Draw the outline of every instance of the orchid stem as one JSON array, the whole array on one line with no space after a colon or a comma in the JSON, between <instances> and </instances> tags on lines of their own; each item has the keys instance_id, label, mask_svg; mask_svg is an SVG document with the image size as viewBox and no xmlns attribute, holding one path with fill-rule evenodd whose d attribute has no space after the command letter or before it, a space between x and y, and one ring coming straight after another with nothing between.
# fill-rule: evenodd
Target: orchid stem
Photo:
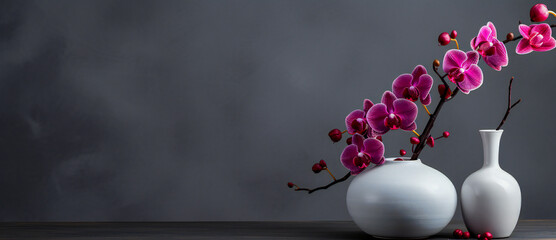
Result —
<instances>
[{"instance_id":1,"label":"orchid stem","mask_svg":"<svg viewBox=\"0 0 556 240\"><path fill-rule=\"evenodd\" d=\"M459 50L460 49L459 46L457 39L451 39L452 42L453 40L456 44L457 49Z\"/></svg>"},{"instance_id":2,"label":"orchid stem","mask_svg":"<svg viewBox=\"0 0 556 240\"><path fill-rule=\"evenodd\" d=\"M414 130L411 131L418 137L420 137L420 135ZM429 113L429 115L430 115L430 114Z\"/></svg>"},{"instance_id":3,"label":"orchid stem","mask_svg":"<svg viewBox=\"0 0 556 240\"><path fill-rule=\"evenodd\" d=\"M333 179L333 180L337 180L336 179L329 169L327 168L325 168L330 175Z\"/></svg>"},{"instance_id":4,"label":"orchid stem","mask_svg":"<svg viewBox=\"0 0 556 240\"><path fill-rule=\"evenodd\" d=\"M422 104L422 105L430 117L431 114L427 107L425 106L427 105Z\"/></svg>"},{"instance_id":5,"label":"orchid stem","mask_svg":"<svg viewBox=\"0 0 556 240\"><path fill-rule=\"evenodd\" d=\"M556 17L556 13L553 11L548 11L548 13L549 13Z\"/></svg>"},{"instance_id":6,"label":"orchid stem","mask_svg":"<svg viewBox=\"0 0 556 240\"><path fill-rule=\"evenodd\" d=\"M316 191L326 189L330 187L331 186L344 181L348 179L351 175L351 172L347 172L345 176L330 183L324 186L318 187L313 189L305 188L296 188L295 191L307 191L309 195L310 194Z\"/></svg>"},{"instance_id":7,"label":"orchid stem","mask_svg":"<svg viewBox=\"0 0 556 240\"><path fill-rule=\"evenodd\" d=\"M340 133L343 134L347 132L347 130L345 130Z\"/></svg>"}]
</instances>

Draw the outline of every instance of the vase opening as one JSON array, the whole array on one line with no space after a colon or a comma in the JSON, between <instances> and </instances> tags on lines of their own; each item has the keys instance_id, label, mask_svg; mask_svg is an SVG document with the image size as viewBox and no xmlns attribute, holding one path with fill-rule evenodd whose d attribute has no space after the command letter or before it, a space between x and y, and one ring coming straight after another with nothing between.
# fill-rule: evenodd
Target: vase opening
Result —
<instances>
[{"instance_id":1,"label":"vase opening","mask_svg":"<svg viewBox=\"0 0 556 240\"><path fill-rule=\"evenodd\" d=\"M398 163L419 162L420 164L421 160L419 159L413 160L412 161L410 157L389 157L391 158L386 158L385 161L386 162ZM403 161L397 160L395 159L401 159L399 158L403 159Z\"/></svg>"}]
</instances>

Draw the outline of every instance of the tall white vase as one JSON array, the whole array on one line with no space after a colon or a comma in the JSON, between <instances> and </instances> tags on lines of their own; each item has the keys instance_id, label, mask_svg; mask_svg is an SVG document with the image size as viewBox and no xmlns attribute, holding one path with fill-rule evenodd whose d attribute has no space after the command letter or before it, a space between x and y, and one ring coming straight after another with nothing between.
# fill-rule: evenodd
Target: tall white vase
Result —
<instances>
[{"instance_id":1,"label":"tall white vase","mask_svg":"<svg viewBox=\"0 0 556 240\"><path fill-rule=\"evenodd\" d=\"M424 164L419 160L393 161L396 158L387 158L384 164L364 171L355 177L350 184L346 198L348 211L356 225L365 232L376 237L385 238L404 238L415 239L424 238L438 233L449 223L453 216L457 205L457 193L451 181L442 173Z\"/></svg>"},{"instance_id":2,"label":"tall white vase","mask_svg":"<svg viewBox=\"0 0 556 240\"><path fill-rule=\"evenodd\" d=\"M498 156L500 141L503 130L479 130L483 142L484 158L484 163L482 168L468 176L464 182L461 191L461 201L463 217L468 230L475 234L487 232L492 233L494 238L502 238L509 237L513 231L517 223L519 217L521 206L521 192L518 182L508 173L500 168Z\"/></svg>"}]
</instances>

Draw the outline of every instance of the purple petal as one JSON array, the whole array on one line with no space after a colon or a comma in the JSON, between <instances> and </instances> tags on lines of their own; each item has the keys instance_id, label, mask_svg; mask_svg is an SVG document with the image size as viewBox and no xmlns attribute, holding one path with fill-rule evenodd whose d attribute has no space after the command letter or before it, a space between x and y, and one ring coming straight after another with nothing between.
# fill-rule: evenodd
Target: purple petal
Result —
<instances>
[{"instance_id":1,"label":"purple petal","mask_svg":"<svg viewBox=\"0 0 556 240\"><path fill-rule=\"evenodd\" d=\"M427 103L423 102L423 100L427 98L429 95L431 88L432 88L433 80L431 76L427 74L424 74L419 78L417 84L416 82L415 87L419 90L419 94L421 102L426 105L430 104L430 96L429 98L429 102Z\"/></svg>"},{"instance_id":2,"label":"purple petal","mask_svg":"<svg viewBox=\"0 0 556 240\"><path fill-rule=\"evenodd\" d=\"M508 60L507 51L503 43L502 43L497 40L494 41L498 42L492 47L495 47L495 51L494 55L484 57L485 63L494 69L498 71L500 71L502 66L503 67L504 67L508 65Z\"/></svg>"},{"instance_id":3,"label":"purple petal","mask_svg":"<svg viewBox=\"0 0 556 240\"><path fill-rule=\"evenodd\" d=\"M386 133L389 129L384 123L384 119L388 116L387 108L386 105L382 104L383 103L378 103L373 106L368 112L366 117L367 121L372 129L379 135Z\"/></svg>"},{"instance_id":4,"label":"purple petal","mask_svg":"<svg viewBox=\"0 0 556 240\"><path fill-rule=\"evenodd\" d=\"M530 32L531 28L529 26L522 24L520 24L518 28L519 28L519 31L521 35L522 35L524 39L528 39L529 37Z\"/></svg>"},{"instance_id":5,"label":"purple petal","mask_svg":"<svg viewBox=\"0 0 556 240\"><path fill-rule=\"evenodd\" d=\"M366 139L361 135L357 133L352 136L352 144L356 146L357 146L358 151L363 151L364 149L363 141Z\"/></svg>"},{"instance_id":6,"label":"purple petal","mask_svg":"<svg viewBox=\"0 0 556 240\"><path fill-rule=\"evenodd\" d=\"M524 38L522 39L521 39L516 48L516 53L519 54L524 55L522 54L527 54L533 51L533 49L531 45L529 43L529 39Z\"/></svg>"},{"instance_id":7,"label":"purple petal","mask_svg":"<svg viewBox=\"0 0 556 240\"><path fill-rule=\"evenodd\" d=\"M478 52L476 51L469 51L466 53L467 59L462 65L463 68L466 69L471 65L473 64L477 64L479 60L479 56L480 56Z\"/></svg>"},{"instance_id":8,"label":"purple petal","mask_svg":"<svg viewBox=\"0 0 556 240\"><path fill-rule=\"evenodd\" d=\"M446 52L443 62L443 71L447 73L451 71L454 68L460 68L467 58L467 57L466 53L460 50L453 49Z\"/></svg>"},{"instance_id":9,"label":"purple petal","mask_svg":"<svg viewBox=\"0 0 556 240\"><path fill-rule=\"evenodd\" d=\"M375 164L379 164L383 157L384 153L384 147L383 143L376 139L368 139L364 140L365 152L371 156L371 162Z\"/></svg>"},{"instance_id":10,"label":"purple petal","mask_svg":"<svg viewBox=\"0 0 556 240\"><path fill-rule=\"evenodd\" d=\"M464 72L465 77L463 81L458 84L458 85L462 91L463 92L467 94L467 93L478 88L482 85L483 80L483 76L482 71L477 65L471 65L469 69Z\"/></svg>"},{"instance_id":11,"label":"purple petal","mask_svg":"<svg viewBox=\"0 0 556 240\"><path fill-rule=\"evenodd\" d=\"M392 111L394 110L393 106L393 102L397 99L395 95L391 92L389 91L385 91L382 97L382 101L381 102L386 105L387 109L387 111Z\"/></svg>"},{"instance_id":12,"label":"purple petal","mask_svg":"<svg viewBox=\"0 0 556 240\"><path fill-rule=\"evenodd\" d=\"M477 48L477 44L478 45L476 41L477 37L475 37L471 40L470 45L472 50L475 50Z\"/></svg>"},{"instance_id":13,"label":"purple petal","mask_svg":"<svg viewBox=\"0 0 556 240\"><path fill-rule=\"evenodd\" d=\"M490 36L493 37L489 40L496 39L497 37L497 35L495 27L493 23L489 21L487 24L487 26L491 29L491 33Z\"/></svg>"},{"instance_id":14,"label":"purple petal","mask_svg":"<svg viewBox=\"0 0 556 240\"><path fill-rule=\"evenodd\" d=\"M537 32L544 37L542 38L545 39L550 38L552 33L550 25L544 23L542 24L534 25L534 26L532 25L531 31L533 32Z\"/></svg>"},{"instance_id":15,"label":"purple petal","mask_svg":"<svg viewBox=\"0 0 556 240\"><path fill-rule=\"evenodd\" d=\"M353 158L358 154L357 148L355 145L351 144L346 147L343 151L341 155L341 161L342 165L351 171L354 172L360 172L361 170L359 167L355 166L353 162Z\"/></svg>"},{"instance_id":16,"label":"purple petal","mask_svg":"<svg viewBox=\"0 0 556 240\"><path fill-rule=\"evenodd\" d=\"M551 37L546 41L544 41L541 47L533 47L534 50L542 52L551 50L555 48L556 46L556 40L552 37Z\"/></svg>"},{"instance_id":17,"label":"purple petal","mask_svg":"<svg viewBox=\"0 0 556 240\"><path fill-rule=\"evenodd\" d=\"M396 97L401 98L403 97L403 90L406 88L411 86L411 82L413 78L412 75L408 74L401 74L403 75L399 75L393 82L392 87L393 92Z\"/></svg>"},{"instance_id":18,"label":"purple petal","mask_svg":"<svg viewBox=\"0 0 556 240\"><path fill-rule=\"evenodd\" d=\"M365 112L361 110L358 109L351 112L351 113L346 116L345 121L346 129L347 129L349 134L353 134L357 132L352 126L352 122L356 120L358 118L365 118Z\"/></svg>"},{"instance_id":19,"label":"purple petal","mask_svg":"<svg viewBox=\"0 0 556 240\"><path fill-rule=\"evenodd\" d=\"M492 29L485 25L481 27L479 33L476 38L475 42L477 43L475 44L480 44L483 42L490 42L492 39Z\"/></svg>"},{"instance_id":20,"label":"purple petal","mask_svg":"<svg viewBox=\"0 0 556 240\"><path fill-rule=\"evenodd\" d=\"M425 105L429 105L431 102L431 97L429 93L424 99L421 99L421 103Z\"/></svg>"},{"instance_id":21,"label":"purple petal","mask_svg":"<svg viewBox=\"0 0 556 240\"><path fill-rule=\"evenodd\" d=\"M417 127L415 122L411 123L410 125L406 126L402 126L401 129L407 131L412 131L416 129Z\"/></svg>"},{"instance_id":22,"label":"purple petal","mask_svg":"<svg viewBox=\"0 0 556 240\"><path fill-rule=\"evenodd\" d=\"M364 111L365 113L374 105L372 101L368 99L365 99L364 102Z\"/></svg>"},{"instance_id":23,"label":"purple petal","mask_svg":"<svg viewBox=\"0 0 556 240\"><path fill-rule=\"evenodd\" d=\"M416 104L406 99L397 99L394 103L394 107L395 111L394 113L400 117L402 121L401 126L404 129L412 124L415 120L417 116L418 110Z\"/></svg>"},{"instance_id":24,"label":"purple petal","mask_svg":"<svg viewBox=\"0 0 556 240\"><path fill-rule=\"evenodd\" d=\"M416 81L421 75L426 74L427 74L426 68L424 66L420 65L419 65L415 67L411 75L413 76L413 81ZM413 85L413 82L412 83Z\"/></svg>"}]
</instances>

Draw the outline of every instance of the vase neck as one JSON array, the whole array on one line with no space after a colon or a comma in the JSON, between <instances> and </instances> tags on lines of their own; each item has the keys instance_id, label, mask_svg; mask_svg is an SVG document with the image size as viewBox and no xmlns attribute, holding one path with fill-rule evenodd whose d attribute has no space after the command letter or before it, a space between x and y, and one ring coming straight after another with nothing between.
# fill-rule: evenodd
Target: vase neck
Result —
<instances>
[{"instance_id":1,"label":"vase neck","mask_svg":"<svg viewBox=\"0 0 556 240\"><path fill-rule=\"evenodd\" d=\"M500 141L503 130L480 130L480 133L483 145L484 157L484 162L483 167L495 167L499 168L499 149Z\"/></svg>"}]
</instances>

